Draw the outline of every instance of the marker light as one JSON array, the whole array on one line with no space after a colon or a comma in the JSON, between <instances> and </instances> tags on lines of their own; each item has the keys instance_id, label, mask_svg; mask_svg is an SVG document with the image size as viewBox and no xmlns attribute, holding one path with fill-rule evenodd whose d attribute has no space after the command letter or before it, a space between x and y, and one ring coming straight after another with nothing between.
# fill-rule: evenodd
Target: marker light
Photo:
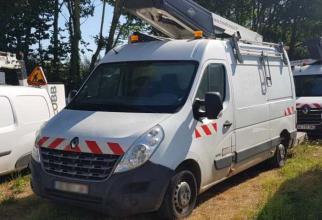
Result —
<instances>
[{"instance_id":1,"label":"marker light","mask_svg":"<svg viewBox=\"0 0 322 220\"><path fill-rule=\"evenodd\" d=\"M131 35L130 38L131 43L135 43L139 41L139 36L137 35Z\"/></svg>"},{"instance_id":2,"label":"marker light","mask_svg":"<svg viewBox=\"0 0 322 220\"><path fill-rule=\"evenodd\" d=\"M199 39L203 38L203 31L195 31L194 33L195 39Z\"/></svg>"}]
</instances>

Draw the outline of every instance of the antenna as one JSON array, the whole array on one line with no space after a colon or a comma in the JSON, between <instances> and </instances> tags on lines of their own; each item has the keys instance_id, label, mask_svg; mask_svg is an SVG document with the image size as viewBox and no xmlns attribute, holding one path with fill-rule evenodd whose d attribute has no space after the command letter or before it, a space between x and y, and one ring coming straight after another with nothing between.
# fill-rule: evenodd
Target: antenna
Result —
<instances>
[{"instance_id":1,"label":"antenna","mask_svg":"<svg viewBox=\"0 0 322 220\"><path fill-rule=\"evenodd\" d=\"M205 37L209 38L224 37L232 37L237 36L240 40L252 42L263 42L263 37L259 34L231 21L213 13L191 0L125 0L125 7L129 13L144 20L167 36L174 39L188 39L194 36L194 31L203 31Z\"/></svg>"}]
</instances>

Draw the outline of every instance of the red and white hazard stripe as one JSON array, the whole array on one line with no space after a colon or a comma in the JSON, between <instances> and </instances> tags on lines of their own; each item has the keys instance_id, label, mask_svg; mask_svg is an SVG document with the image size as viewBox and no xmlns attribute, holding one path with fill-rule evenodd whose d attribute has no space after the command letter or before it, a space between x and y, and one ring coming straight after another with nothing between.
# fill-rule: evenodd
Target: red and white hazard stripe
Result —
<instances>
[{"instance_id":1,"label":"red and white hazard stripe","mask_svg":"<svg viewBox=\"0 0 322 220\"><path fill-rule=\"evenodd\" d=\"M287 116L289 116L295 114L295 108L293 107L289 107L284 111L284 115Z\"/></svg>"},{"instance_id":2,"label":"red and white hazard stripe","mask_svg":"<svg viewBox=\"0 0 322 220\"><path fill-rule=\"evenodd\" d=\"M308 107L312 109L320 109L322 108L322 104L318 103L297 103L296 106L298 109L302 109L303 108Z\"/></svg>"},{"instance_id":3,"label":"red and white hazard stripe","mask_svg":"<svg viewBox=\"0 0 322 220\"><path fill-rule=\"evenodd\" d=\"M42 137L38 142L38 146L41 147L54 149L67 151L76 152L88 153L99 154L105 154L122 155L124 154L124 150L121 145L117 143L100 141L86 140L81 140L80 138L79 145L72 149L70 145L70 140L62 138L61 138Z\"/></svg>"},{"instance_id":4,"label":"red and white hazard stripe","mask_svg":"<svg viewBox=\"0 0 322 220\"><path fill-rule=\"evenodd\" d=\"M199 139L199 138L215 135L218 131L218 127L217 123L211 123L213 124L203 125L195 129L195 138Z\"/></svg>"}]
</instances>

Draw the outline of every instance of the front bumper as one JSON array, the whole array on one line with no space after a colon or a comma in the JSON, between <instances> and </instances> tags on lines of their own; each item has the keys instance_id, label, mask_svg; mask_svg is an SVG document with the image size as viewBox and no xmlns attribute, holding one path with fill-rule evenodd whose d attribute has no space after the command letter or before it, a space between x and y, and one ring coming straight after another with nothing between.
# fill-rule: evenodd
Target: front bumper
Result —
<instances>
[{"instance_id":1,"label":"front bumper","mask_svg":"<svg viewBox=\"0 0 322 220\"><path fill-rule=\"evenodd\" d=\"M169 183L174 172L168 168L148 162L144 165L138 168L128 172L113 175L105 181L85 181L53 176L45 172L42 168L40 164L32 160L30 166L32 173L31 185L34 192L41 197L53 200L59 203L65 203L86 208L105 213L111 216L127 216L141 213L157 211L161 205ZM55 181L59 181L71 183L84 184L88 185L89 189L89 195L84 195L59 191L54 188Z\"/></svg>"},{"instance_id":2,"label":"front bumper","mask_svg":"<svg viewBox=\"0 0 322 220\"><path fill-rule=\"evenodd\" d=\"M317 127L313 130L298 129L298 131L307 133L307 134L315 136L322 136L322 124L318 124L320 125L313 125Z\"/></svg>"}]
</instances>

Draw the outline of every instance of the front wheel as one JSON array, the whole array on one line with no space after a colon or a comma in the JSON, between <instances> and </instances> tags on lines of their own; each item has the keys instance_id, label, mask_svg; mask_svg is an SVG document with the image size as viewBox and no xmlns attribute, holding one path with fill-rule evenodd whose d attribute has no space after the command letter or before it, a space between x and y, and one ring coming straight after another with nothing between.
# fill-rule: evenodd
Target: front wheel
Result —
<instances>
[{"instance_id":1,"label":"front wheel","mask_svg":"<svg viewBox=\"0 0 322 220\"><path fill-rule=\"evenodd\" d=\"M286 147L282 144L279 144L276 149L275 155L274 156L271 160L271 163L273 167L281 168L281 167L285 166L286 161L287 157L287 151Z\"/></svg>"},{"instance_id":2,"label":"front wheel","mask_svg":"<svg viewBox=\"0 0 322 220\"><path fill-rule=\"evenodd\" d=\"M169 185L162 205L159 211L159 213L163 219L181 219L185 218L190 215L195 207L197 198L197 186L196 179L193 173L187 170L184 170L179 172L174 176L172 178Z\"/></svg>"}]
</instances>

